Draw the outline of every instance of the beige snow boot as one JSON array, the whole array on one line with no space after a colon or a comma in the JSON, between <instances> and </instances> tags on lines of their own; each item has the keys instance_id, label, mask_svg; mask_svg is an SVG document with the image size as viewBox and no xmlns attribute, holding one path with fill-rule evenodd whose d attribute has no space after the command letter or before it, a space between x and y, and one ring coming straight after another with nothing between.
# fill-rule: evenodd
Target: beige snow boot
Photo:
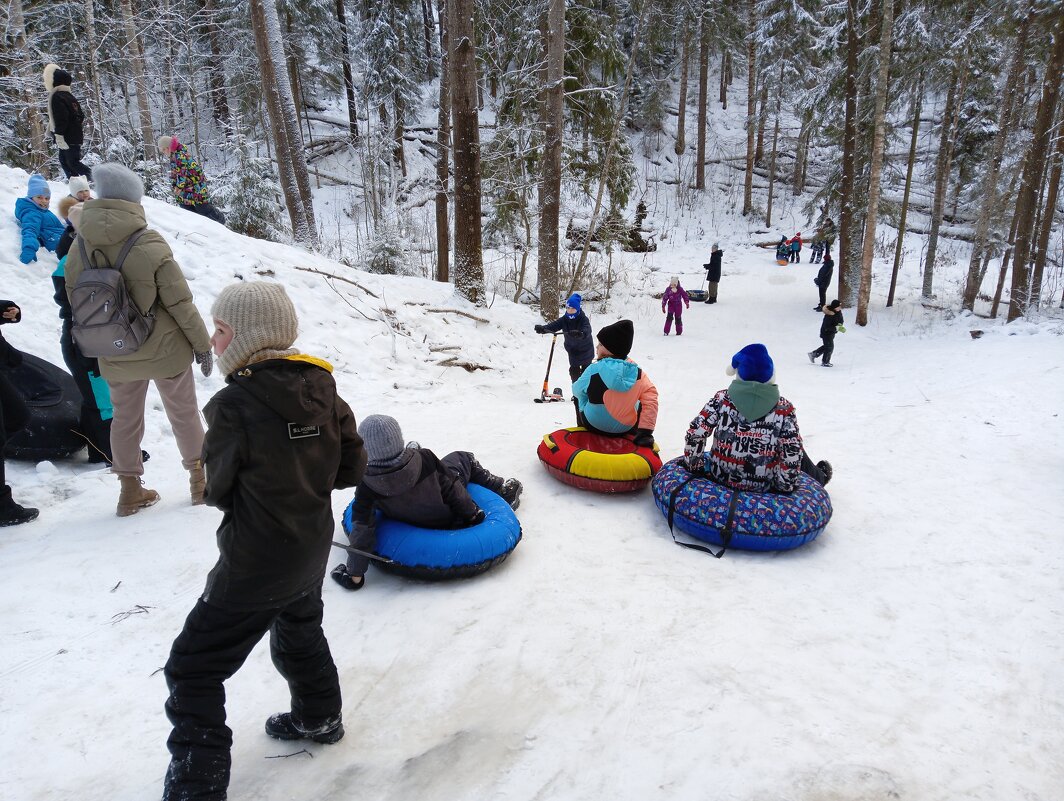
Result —
<instances>
[{"instance_id":1,"label":"beige snow boot","mask_svg":"<svg viewBox=\"0 0 1064 801\"><path fill-rule=\"evenodd\" d=\"M201 460L197 460L189 469L190 479L190 492L192 505L200 505L204 503L205 481L205 477L204 468Z\"/></svg>"},{"instance_id":2,"label":"beige snow boot","mask_svg":"<svg viewBox=\"0 0 1064 801\"><path fill-rule=\"evenodd\" d=\"M160 500L159 493L143 486L143 481L137 476L120 475L121 489L116 512L117 516L128 516L136 513L141 509L152 506Z\"/></svg>"}]
</instances>

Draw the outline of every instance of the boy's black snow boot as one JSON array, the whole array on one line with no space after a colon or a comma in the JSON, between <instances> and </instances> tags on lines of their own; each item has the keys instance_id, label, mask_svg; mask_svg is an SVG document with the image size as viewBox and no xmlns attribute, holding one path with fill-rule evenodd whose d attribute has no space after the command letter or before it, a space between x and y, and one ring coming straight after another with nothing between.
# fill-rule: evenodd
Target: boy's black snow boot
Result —
<instances>
[{"instance_id":1,"label":"boy's black snow boot","mask_svg":"<svg viewBox=\"0 0 1064 801\"><path fill-rule=\"evenodd\" d=\"M500 493L503 485L503 479L493 474L485 468L474 458L471 463L470 478L470 483L481 485L494 492Z\"/></svg>"},{"instance_id":2,"label":"boy's black snow boot","mask_svg":"<svg viewBox=\"0 0 1064 801\"><path fill-rule=\"evenodd\" d=\"M833 475L833 470L830 462L823 460L816 463L816 467L820 470L824 477L822 485L826 485L831 479Z\"/></svg>"},{"instance_id":3,"label":"boy's black snow boot","mask_svg":"<svg viewBox=\"0 0 1064 801\"><path fill-rule=\"evenodd\" d=\"M24 507L12 501L0 507L0 527L11 526L29 522L37 518L39 514L39 509L30 507Z\"/></svg>"},{"instance_id":4,"label":"boy's black snow boot","mask_svg":"<svg viewBox=\"0 0 1064 801\"><path fill-rule=\"evenodd\" d=\"M288 740L309 739L315 742L325 744L333 744L342 739L345 733L340 714L309 730L295 721L290 712L286 712L273 715L266 721L265 731L268 735L277 739Z\"/></svg>"},{"instance_id":5,"label":"boy's black snow boot","mask_svg":"<svg viewBox=\"0 0 1064 801\"><path fill-rule=\"evenodd\" d=\"M498 494L508 503L514 511L518 508L520 501L520 497L523 491L523 485L516 479L512 478L506 480Z\"/></svg>"}]
</instances>

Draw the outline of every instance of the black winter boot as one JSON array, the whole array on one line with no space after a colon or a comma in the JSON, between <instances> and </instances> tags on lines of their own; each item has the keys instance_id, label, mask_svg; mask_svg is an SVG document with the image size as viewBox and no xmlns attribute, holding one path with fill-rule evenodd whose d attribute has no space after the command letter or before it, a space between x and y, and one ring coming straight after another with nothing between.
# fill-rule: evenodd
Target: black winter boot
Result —
<instances>
[{"instance_id":1,"label":"black winter boot","mask_svg":"<svg viewBox=\"0 0 1064 801\"><path fill-rule=\"evenodd\" d=\"M487 470L474 458L471 463L470 476L470 483L474 483L485 487L493 492L500 493L503 483L503 479Z\"/></svg>"},{"instance_id":2,"label":"black winter boot","mask_svg":"<svg viewBox=\"0 0 1064 801\"><path fill-rule=\"evenodd\" d=\"M816 463L816 467L820 470L824 477L822 485L826 485L831 479L833 475L833 470L830 462L823 460Z\"/></svg>"},{"instance_id":3,"label":"black winter boot","mask_svg":"<svg viewBox=\"0 0 1064 801\"><path fill-rule=\"evenodd\" d=\"M268 735L277 739L288 740L309 739L315 742L325 744L333 744L342 739L345 733L340 714L312 729L308 729L294 719L290 711L273 715L266 721L265 731Z\"/></svg>"},{"instance_id":4,"label":"black winter boot","mask_svg":"<svg viewBox=\"0 0 1064 801\"><path fill-rule=\"evenodd\" d=\"M501 489L498 494L508 503L513 510L517 509L520 503L520 497L523 491L523 485L516 479L512 478L506 480L502 485Z\"/></svg>"},{"instance_id":5,"label":"black winter boot","mask_svg":"<svg viewBox=\"0 0 1064 801\"><path fill-rule=\"evenodd\" d=\"M39 514L39 509L30 507L24 507L12 501L10 501L0 509L0 527L12 526L29 522L37 518Z\"/></svg>"}]
</instances>

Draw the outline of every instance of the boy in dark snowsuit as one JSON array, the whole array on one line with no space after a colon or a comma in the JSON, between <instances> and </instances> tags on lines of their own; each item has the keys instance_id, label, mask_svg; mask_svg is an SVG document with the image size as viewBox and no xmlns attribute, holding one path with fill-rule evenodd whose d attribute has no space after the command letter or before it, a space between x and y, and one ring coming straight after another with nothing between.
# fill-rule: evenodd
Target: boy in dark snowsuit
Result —
<instances>
[{"instance_id":1,"label":"boy in dark snowsuit","mask_svg":"<svg viewBox=\"0 0 1064 801\"><path fill-rule=\"evenodd\" d=\"M836 299L821 310L824 316L821 324L820 335L823 345L807 355L813 364L818 356L822 356L822 366L832 367L831 358L834 348L834 340L836 333L844 331L841 301Z\"/></svg>"},{"instance_id":2,"label":"boy in dark snowsuit","mask_svg":"<svg viewBox=\"0 0 1064 801\"><path fill-rule=\"evenodd\" d=\"M776 257L777 261L788 262L790 254L790 249L788 241L785 235L784 235L777 246L776 251Z\"/></svg>"},{"instance_id":3,"label":"boy in dark snowsuit","mask_svg":"<svg viewBox=\"0 0 1064 801\"><path fill-rule=\"evenodd\" d=\"M430 450L413 443L405 445L399 424L394 418L384 415L369 415L359 428L368 456L368 467L356 491L352 515L351 546L362 551L373 552L376 546L376 510L382 512L386 517L423 528L436 529L464 528L484 521L485 514L472 499L466 488L469 483L479 484L501 496L514 509L518 508L523 487L517 479L502 479L482 467L471 452L455 451L440 459ZM358 590L364 586L368 557L351 552L346 565L341 563L330 573L335 581L348 590Z\"/></svg>"},{"instance_id":4,"label":"boy in dark snowsuit","mask_svg":"<svg viewBox=\"0 0 1064 801\"><path fill-rule=\"evenodd\" d=\"M821 311L826 302L826 292L830 285L832 279L834 263L829 252L827 253L819 270L817 275L814 279L814 283L818 287L819 295L819 303L814 307L814 311Z\"/></svg>"},{"instance_id":5,"label":"boy in dark snowsuit","mask_svg":"<svg viewBox=\"0 0 1064 801\"><path fill-rule=\"evenodd\" d=\"M291 711L273 715L265 723L266 734L279 739L334 743L344 736L338 675L322 627L322 586L333 534L331 491L356 485L365 470L366 457L351 408L337 394L330 364L291 348L299 324L292 304L280 283L246 282L226 287L211 307L216 329L211 340L226 384L203 409L209 427L202 452L206 476L205 502L224 511L217 535L220 556L173 646L164 671L170 693L165 709L173 728L167 743L172 757L164 782L163 801L224 801L230 776L232 733L225 723L225 681L235 673L268 631L273 662L290 687Z\"/></svg>"},{"instance_id":6,"label":"boy in dark snowsuit","mask_svg":"<svg viewBox=\"0 0 1064 801\"><path fill-rule=\"evenodd\" d=\"M37 518L39 511L35 508L22 506L13 500L10 487L6 483L5 465L3 452L8 439L24 427L29 418L29 411L22 397L10 382L4 371L0 370L0 526L10 526L29 522ZM18 367L22 362L22 353L10 346L0 333L0 367ZM0 300L0 325L21 322L21 308L12 301Z\"/></svg>"},{"instance_id":7,"label":"boy in dark snowsuit","mask_svg":"<svg viewBox=\"0 0 1064 801\"><path fill-rule=\"evenodd\" d=\"M723 252L719 247L719 243L714 243L712 249L710 262L704 266L707 271L708 291L704 303L709 304L713 304L717 303L718 288L721 277Z\"/></svg>"},{"instance_id":8,"label":"boy in dark snowsuit","mask_svg":"<svg viewBox=\"0 0 1064 801\"><path fill-rule=\"evenodd\" d=\"M581 296L575 292L568 299L564 315L551 323L535 325L534 330L539 334L563 332L564 336L564 346L570 361L569 374L572 382L576 381L594 360L595 348L590 321L581 308Z\"/></svg>"},{"instance_id":9,"label":"boy in dark snowsuit","mask_svg":"<svg viewBox=\"0 0 1064 801\"><path fill-rule=\"evenodd\" d=\"M79 102L71 93L71 74L54 64L47 64L42 75L48 95L48 130L53 134L59 150L59 162L67 178L78 175L91 177L91 171L81 160L81 150L83 143L83 131L84 113Z\"/></svg>"}]
</instances>

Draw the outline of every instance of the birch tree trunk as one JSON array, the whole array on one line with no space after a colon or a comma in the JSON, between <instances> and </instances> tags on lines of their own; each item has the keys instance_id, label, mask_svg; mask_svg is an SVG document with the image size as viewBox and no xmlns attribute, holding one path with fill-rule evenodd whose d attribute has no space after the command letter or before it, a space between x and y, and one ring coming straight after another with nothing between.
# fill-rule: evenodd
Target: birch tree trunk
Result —
<instances>
[{"instance_id":1,"label":"birch tree trunk","mask_svg":"<svg viewBox=\"0 0 1064 801\"><path fill-rule=\"evenodd\" d=\"M930 299L933 295L933 280L938 241L943 216L949 177L952 165L952 148L967 76L968 51L964 50L955 63L941 123L934 192L932 204L930 230L924 264L922 296Z\"/></svg>"},{"instance_id":2,"label":"birch tree trunk","mask_svg":"<svg viewBox=\"0 0 1064 801\"><path fill-rule=\"evenodd\" d=\"M143 51L140 40L137 34L130 0L122 0L119 4L126 41L122 49L129 57L133 73L133 81L138 104L140 131L142 138L142 152L145 160L148 164L157 158L148 95Z\"/></svg>"},{"instance_id":3,"label":"birch tree trunk","mask_svg":"<svg viewBox=\"0 0 1064 801\"><path fill-rule=\"evenodd\" d=\"M250 0L252 23L271 131L273 138L281 185L296 241L311 246L317 246L317 233L310 200L309 181L291 89L288 80L278 18L274 0ZM302 169L302 180L298 174Z\"/></svg>"},{"instance_id":4,"label":"birch tree trunk","mask_svg":"<svg viewBox=\"0 0 1064 801\"><path fill-rule=\"evenodd\" d=\"M913 101L913 114L911 139L908 157L905 182L901 207L894 261L886 305L888 308L893 305L907 225L907 216L910 199L913 173L917 152L923 89L923 80L922 75L918 82Z\"/></svg>"},{"instance_id":5,"label":"birch tree trunk","mask_svg":"<svg viewBox=\"0 0 1064 801\"><path fill-rule=\"evenodd\" d=\"M746 165L744 185L743 216L747 216L753 211L752 192L756 130L756 75L755 0L747 0L747 39L746 44L747 66L747 104L746 127L747 140L746 155Z\"/></svg>"},{"instance_id":6,"label":"birch tree trunk","mask_svg":"<svg viewBox=\"0 0 1064 801\"><path fill-rule=\"evenodd\" d=\"M454 168L454 227L454 284L458 293L473 303L482 304L484 300L484 279L482 255L481 189L480 176L480 151L478 121L478 91L473 17L475 0L447 0L450 54Z\"/></svg>"},{"instance_id":7,"label":"birch tree trunk","mask_svg":"<svg viewBox=\"0 0 1064 801\"><path fill-rule=\"evenodd\" d=\"M335 14L340 30L342 66L349 124L348 125L351 143L356 145L359 141L359 132L357 116L357 103L351 65L351 59L349 35L344 0L335 0Z\"/></svg>"},{"instance_id":8,"label":"birch tree trunk","mask_svg":"<svg viewBox=\"0 0 1064 801\"><path fill-rule=\"evenodd\" d=\"M857 325L866 326L868 321L868 307L872 278L872 266L880 191L881 174L884 158L886 103L891 55L893 18L893 0L882 0L881 36L879 47L879 68L876 88L874 116L874 131L871 157L869 195L862 255L860 280L857 309L855 318Z\"/></svg>"},{"instance_id":9,"label":"birch tree trunk","mask_svg":"<svg viewBox=\"0 0 1064 801\"><path fill-rule=\"evenodd\" d=\"M859 276L854 275L856 265L852 264L850 257L855 236L855 199L854 194L857 152L857 86L858 52L861 44L858 32L858 0L847 0L846 14L847 26L846 69L844 83L844 119L840 214L839 227L838 297L848 306L853 305Z\"/></svg>"},{"instance_id":10,"label":"birch tree trunk","mask_svg":"<svg viewBox=\"0 0 1064 801\"><path fill-rule=\"evenodd\" d=\"M709 46L708 24L704 14L700 17L699 38L699 72L698 127L696 157L695 188L701 190L705 190L705 171L707 120Z\"/></svg>"},{"instance_id":11,"label":"birch tree trunk","mask_svg":"<svg viewBox=\"0 0 1064 801\"><path fill-rule=\"evenodd\" d=\"M1046 68L1031 144L1024 161L1024 167L1016 207L1017 220L1015 250L1013 257L1013 277L1007 321L1011 322L1026 314L1032 303L1037 303L1038 298L1032 295L1028 279L1035 207L1043 166L1049 151L1051 126L1055 115L1064 64L1064 11L1057 10L1054 27L1052 48Z\"/></svg>"},{"instance_id":12,"label":"birch tree trunk","mask_svg":"<svg viewBox=\"0 0 1064 801\"><path fill-rule=\"evenodd\" d=\"M998 127L988 168L983 184L982 199L962 302L962 309L972 311L984 276L983 268L991 217L999 196L998 187L1001 165L1008 140L1011 134L1014 111L1022 85L1021 75L1024 64L1024 52L1031 14L1023 14L1020 19L1019 28L1011 48L1010 65L1002 90L1004 105L999 108Z\"/></svg>"},{"instance_id":13,"label":"birch tree trunk","mask_svg":"<svg viewBox=\"0 0 1064 801\"><path fill-rule=\"evenodd\" d=\"M438 113L437 140L435 211L437 251L436 281L449 282L449 256L450 244L448 210L448 194L450 173L450 74L448 52L449 46L446 22L447 10L447 0L438 0L440 48L440 75Z\"/></svg>"},{"instance_id":14,"label":"birch tree trunk","mask_svg":"<svg viewBox=\"0 0 1064 801\"><path fill-rule=\"evenodd\" d=\"M690 55L690 45L691 35L686 25L681 34L682 41L678 106L677 134L673 152L678 156L682 156L686 148L685 136L688 78Z\"/></svg>"}]
</instances>

